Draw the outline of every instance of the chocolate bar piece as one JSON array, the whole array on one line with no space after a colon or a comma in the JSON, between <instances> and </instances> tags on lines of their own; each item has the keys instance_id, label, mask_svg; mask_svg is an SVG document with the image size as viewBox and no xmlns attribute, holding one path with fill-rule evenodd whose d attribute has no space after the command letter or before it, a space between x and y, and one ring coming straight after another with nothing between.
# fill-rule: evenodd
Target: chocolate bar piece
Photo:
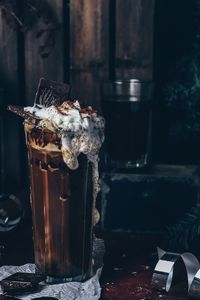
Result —
<instances>
[{"instance_id":1,"label":"chocolate bar piece","mask_svg":"<svg viewBox=\"0 0 200 300\"><path fill-rule=\"evenodd\" d=\"M9 294L26 292L33 291L37 290L39 282L43 281L44 277L43 276L39 274L28 273L24 273L18 272L20 273L16 273L6 278L1 281L1 286L3 293L7 293Z\"/></svg>"},{"instance_id":2,"label":"chocolate bar piece","mask_svg":"<svg viewBox=\"0 0 200 300\"><path fill-rule=\"evenodd\" d=\"M40 118L39 118L33 114L29 112L24 111L24 108L20 106L19 106L10 105L6 108L10 111L25 119L30 123L35 124L40 121Z\"/></svg>"},{"instance_id":3,"label":"chocolate bar piece","mask_svg":"<svg viewBox=\"0 0 200 300\"><path fill-rule=\"evenodd\" d=\"M20 299L12 296L6 295L0 295L0 300L20 300Z\"/></svg>"},{"instance_id":4,"label":"chocolate bar piece","mask_svg":"<svg viewBox=\"0 0 200 300\"><path fill-rule=\"evenodd\" d=\"M47 107L53 105L58 105L65 101L65 100L69 99L70 87L68 84L66 84L49 80L42 78L41 78L39 82L38 88L36 94L35 100L35 104L38 104Z\"/></svg>"}]
</instances>

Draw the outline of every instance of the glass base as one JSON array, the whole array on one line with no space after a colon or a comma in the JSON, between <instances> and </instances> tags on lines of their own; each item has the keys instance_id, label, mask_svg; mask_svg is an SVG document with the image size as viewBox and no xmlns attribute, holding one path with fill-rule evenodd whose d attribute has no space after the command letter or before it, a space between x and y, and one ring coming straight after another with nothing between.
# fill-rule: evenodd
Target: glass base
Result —
<instances>
[{"instance_id":1,"label":"glass base","mask_svg":"<svg viewBox=\"0 0 200 300\"><path fill-rule=\"evenodd\" d=\"M148 160L148 156L147 155L143 155L140 159L134 160L125 161L113 160L110 161L110 166L113 171L118 170L136 170L143 169L149 166L150 164Z\"/></svg>"},{"instance_id":2,"label":"glass base","mask_svg":"<svg viewBox=\"0 0 200 300\"><path fill-rule=\"evenodd\" d=\"M87 275L88 274L82 274L84 275L80 275L73 277L67 277L63 278L59 277L46 276L45 282L48 284L55 284L71 282L73 281L80 282L86 281L86 279L89 279Z\"/></svg>"}]
</instances>

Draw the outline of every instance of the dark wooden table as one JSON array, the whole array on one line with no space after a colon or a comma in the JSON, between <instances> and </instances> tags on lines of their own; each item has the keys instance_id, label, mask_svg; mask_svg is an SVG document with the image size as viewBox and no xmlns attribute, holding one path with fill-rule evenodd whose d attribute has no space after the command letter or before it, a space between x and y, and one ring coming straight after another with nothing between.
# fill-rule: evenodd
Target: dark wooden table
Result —
<instances>
[{"instance_id":1,"label":"dark wooden table","mask_svg":"<svg viewBox=\"0 0 200 300\"><path fill-rule=\"evenodd\" d=\"M103 272L101 277L102 295L101 300L156 300L160 299L167 300L182 300L189 299L184 294L182 286L177 285L174 290L173 294L157 291L151 288L151 280L153 268L155 267L157 260L157 256L155 244L150 241L152 240L142 242L131 236L124 238L123 235L116 235L113 239L112 235L105 238L106 246L106 255L105 255Z\"/></svg>"},{"instance_id":2,"label":"dark wooden table","mask_svg":"<svg viewBox=\"0 0 200 300\"><path fill-rule=\"evenodd\" d=\"M160 299L167 300L183 300L187 299L183 294L182 290L178 287L174 295L172 295L162 292L157 291L152 289L150 284L151 282L152 271L157 261L156 248L156 241L149 237L143 240L130 234L105 234L105 233L98 236L104 238L106 247L106 252L104 260L104 267L100 280L102 288L102 293L101 300L156 300ZM3 260L4 264L20 265L29 262L33 262L33 248L31 236L31 230L30 226L27 226L27 231L24 235L24 225L22 224L17 231L10 233L9 240L7 235L3 240L1 237L1 242L6 240L6 254Z\"/></svg>"}]
</instances>

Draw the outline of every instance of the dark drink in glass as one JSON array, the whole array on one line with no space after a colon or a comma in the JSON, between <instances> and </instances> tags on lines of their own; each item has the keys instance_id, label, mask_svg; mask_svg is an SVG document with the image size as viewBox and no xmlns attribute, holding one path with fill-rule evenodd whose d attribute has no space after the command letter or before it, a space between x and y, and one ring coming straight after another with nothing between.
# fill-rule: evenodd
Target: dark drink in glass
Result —
<instances>
[{"instance_id":1,"label":"dark drink in glass","mask_svg":"<svg viewBox=\"0 0 200 300\"><path fill-rule=\"evenodd\" d=\"M82 108L77 100L63 101L62 104L36 104L32 107L28 107L24 108L15 106L9 106L8 109L25 119L24 126L28 151L28 159L30 170L31 196L35 258L36 269L45 276L48 283L72 281L83 281L92 276L93 225L99 220L99 215L96 209L96 199L99 188L99 176L98 169L99 151L104 139L104 119L100 116L90 107Z\"/></svg>"},{"instance_id":2,"label":"dark drink in glass","mask_svg":"<svg viewBox=\"0 0 200 300\"><path fill-rule=\"evenodd\" d=\"M104 114L106 121L106 146L109 159L112 165L118 166L124 168L140 168L149 164L150 160L151 143L152 101L152 86L151 82L141 82L138 80L127 80L123 81L105 82L102 87L102 105Z\"/></svg>"}]
</instances>

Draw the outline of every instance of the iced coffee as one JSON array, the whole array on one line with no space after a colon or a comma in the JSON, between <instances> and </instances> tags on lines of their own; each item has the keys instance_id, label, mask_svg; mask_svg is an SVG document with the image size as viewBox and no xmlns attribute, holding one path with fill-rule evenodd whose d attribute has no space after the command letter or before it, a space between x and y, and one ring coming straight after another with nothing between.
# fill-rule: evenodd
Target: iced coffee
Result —
<instances>
[{"instance_id":1,"label":"iced coffee","mask_svg":"<svg viewBox=\"0 0 200 300\"><path fill-rule=\"evenodd\" d=\"M82 281L88 278L91 274L93 230L95 211L95 203L97 194L99 189L98 178L98 153L104 138L104 120L91 107L81 108L79 101L65 101L60 105L51 105L47 107L40 105L36 105L24 108L24 112L25 120L24 125L26 137L30 170L31 188L31 197L33 224L35 259L35 263L38 270L47 277L48 282L60 281L59 282L75 280ZM90 189L90 176L87 175L91 166L92 184Z\"/></svg>"}]
</instances>

